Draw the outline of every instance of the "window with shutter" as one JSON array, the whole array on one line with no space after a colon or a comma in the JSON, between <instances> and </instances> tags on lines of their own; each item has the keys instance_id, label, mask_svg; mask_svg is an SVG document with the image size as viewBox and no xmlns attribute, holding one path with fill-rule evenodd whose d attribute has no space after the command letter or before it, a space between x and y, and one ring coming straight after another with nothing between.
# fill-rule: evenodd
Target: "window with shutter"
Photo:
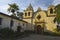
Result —
<instances>
[{"instance_id":1,"label":"window with shutter","mask_svg":"<svg viewBox=\"0 0 60 40\"><path fill-rule=\"evenodd\" d=\"M11 20L10 25L12 27L14 22L12 21L14 20Z\"/></svg>"}]
</instances>

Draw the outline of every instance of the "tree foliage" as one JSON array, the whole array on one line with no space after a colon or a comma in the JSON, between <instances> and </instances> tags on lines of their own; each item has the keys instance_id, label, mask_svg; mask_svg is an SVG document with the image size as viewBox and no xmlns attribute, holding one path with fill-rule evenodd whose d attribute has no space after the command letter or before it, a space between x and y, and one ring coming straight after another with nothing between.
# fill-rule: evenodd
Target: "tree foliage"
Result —
<instances>
[{"instance_id":1,"label":"tree foliage","mask_svg":"<svg viewBox=\"0 0 60 40\"><path fill-rule=\"evenodd\" d=\"M55 7L57 15L56 17L58 23L59 22L60 24L60 4L59 4Z\"/></svg>"},{"instance_id":2,"label":"tree foliage","mask_svg":"<svg viewBox=\"0 0 60 40\"><path fill-rule=\"evenodd\" d=\"M15 4L17 3L12 3L14 4L7 4L9 5L8 12L9 12L13 13L18 11L19 9L18 5Z\"/></svg>"}]
</instances>

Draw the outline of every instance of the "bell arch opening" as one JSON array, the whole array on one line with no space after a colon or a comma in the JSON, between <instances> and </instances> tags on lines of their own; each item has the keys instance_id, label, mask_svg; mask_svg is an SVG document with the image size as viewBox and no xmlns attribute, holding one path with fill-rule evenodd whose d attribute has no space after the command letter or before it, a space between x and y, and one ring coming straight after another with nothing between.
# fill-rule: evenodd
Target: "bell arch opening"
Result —
<instances>
[{"instance_id":1,"label":"bell arch opening","mask_svg":"<svg viewBox=\"0 0 60 40\"><path fill-rule=\"evenodd\" d=\"M51 7L50 12L50 14L53 14L53 9Z\"/></svg>"}]
</instances>

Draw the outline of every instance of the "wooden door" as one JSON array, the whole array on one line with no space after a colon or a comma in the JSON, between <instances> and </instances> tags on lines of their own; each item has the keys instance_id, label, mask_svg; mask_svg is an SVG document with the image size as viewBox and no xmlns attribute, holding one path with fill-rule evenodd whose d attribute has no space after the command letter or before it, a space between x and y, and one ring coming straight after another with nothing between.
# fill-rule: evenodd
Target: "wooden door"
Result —
<instances>
[{"instance_id":1,"label":"wooden door","mask_svg":"<svg viewBox=\"0 0 60 40\"><path fill-rule=\"evenodd\" d=\"M42 33L42 28L39 24L37 27L37 33Z\"/></svg>"}]
</instances>

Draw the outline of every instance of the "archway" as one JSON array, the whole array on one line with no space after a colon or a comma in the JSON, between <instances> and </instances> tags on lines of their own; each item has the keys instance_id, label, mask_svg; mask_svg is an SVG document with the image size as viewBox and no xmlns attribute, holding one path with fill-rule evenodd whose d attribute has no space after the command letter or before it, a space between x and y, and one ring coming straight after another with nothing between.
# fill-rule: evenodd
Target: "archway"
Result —
<instances>
[{"instance_id":1,"label":"archway","mask_svg":"<svg viewBox=\"0 0 60 40\"><path fill-rule=\"evenodd\" d=\"M43 30L41 26L42 25L37 25L36 27L37 33L40 33L38 34L42 33L42 29Z\"/></svg>"}]
</instances>

